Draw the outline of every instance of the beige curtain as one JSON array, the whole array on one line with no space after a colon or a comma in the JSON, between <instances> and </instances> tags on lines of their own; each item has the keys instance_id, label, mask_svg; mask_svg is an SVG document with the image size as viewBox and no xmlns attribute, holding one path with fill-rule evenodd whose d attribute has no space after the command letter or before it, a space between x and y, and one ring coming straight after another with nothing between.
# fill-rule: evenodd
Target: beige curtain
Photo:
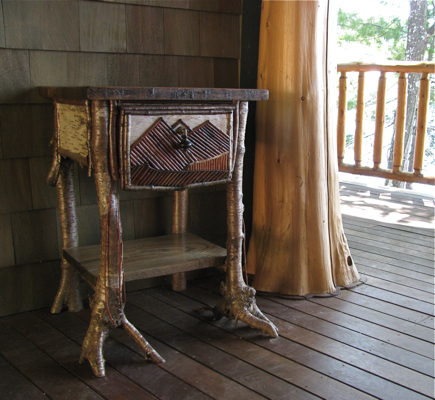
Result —
<instances>
[{"instance_id":1,"label":"beige curtain","mask_svg":"<svg viewBox=\"0 0 435 400\"><path fill-rule=\"evenodd\" d=\"M314 1L263 1L261 19L258 79L258 88L270 90L270 99L257 105L257 122L254 190L253 228L248 255L248 271L255 274L253 285L257 290L295 295L334 293L338 286L346 286L359 280L359 275L352 260L343 230L340 210L335 126L334 122L336 103L333 93L336 83L336 67L332 55L335 42L336 10L332 9L331 0Z\"/></svg>"}]
</instances>

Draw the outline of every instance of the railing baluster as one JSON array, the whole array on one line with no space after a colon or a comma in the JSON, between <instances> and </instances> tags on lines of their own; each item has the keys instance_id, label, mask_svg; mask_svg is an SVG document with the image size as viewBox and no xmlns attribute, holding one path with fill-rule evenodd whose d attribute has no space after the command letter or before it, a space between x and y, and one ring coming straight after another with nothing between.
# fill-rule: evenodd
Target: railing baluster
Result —
<instances>
[{"instance_id":1,"label":"railing baluster","mask_svg":"<svg viewBox=\"0 0 435 400\"><path fill-rule=\"evenodd\" d=\"M360 71L358 81L357 107L356 118L356 126L354 142L354 154L355 166L361 166L362 156L362 148L363 130L364 108L364 95L365 73L362 71Z\"/></svg>"},{"instance_id":2,"label":"railing baluster","mask_svg":"<svg viewBox=\"0 0 435 400\"><path fill-rule=\"evenodd\" d=\"M346 142L345 133L346 113L347 105L347 79L346 72L342 72L340 77L339 86L338 116L337 125L337 141L338 163L341 164L344 158L345 152L345 146Z\"/></svg>"},{"instance_id":3,"label":"railing baluster","mask_svg":"<svg viewBox=\"0 0 435 400\"><path fill-rule=\"evenodd\" d=\"M423 72L420 80L419 101L418 109L417 128L415 149L414 168L414 175L420 175L423 168L424 146L425 139L427 127L427 113L429 101L430 83L427 72Z\"/></svg>"},{"instance_id":4,"label":"railing baluster","mask_svg":"<svg viewBox=\"0 0 435 400\"><path fill-rule=\"evenodd\" d=\"M398 99L396 115L395 139L394 143L394 147L393 172L400 172L403 158L403 153L405 124L406 102L407 79L406 72L401 72L398 81Z\"/></svg>"},{"instance_id":5,"label":"railing baluster","mask_svg":"<svg viewBox=\"0 0 435 400\"><path fill-rule=\"evenodd\" d=\"M379 169L382 159L382 151L383 137L385 114L386 85L386 71L381 71L378 84L377 100L376 117L376 122L374 142L374 151L373 155L374 169Z\"/></svg>"},{"instance_id":6,"label":"railing baluster","mask_svg":"<svg viewBox=\"0 0 435 400\"><path fill-rule=\"evenodd\" d=\"M411 62L397 62L389 64L366 64L362 63L338 64L338 70L341 74L340 81L339 115L337 122L337 147L339 171L360 175L380 177L391 180L435 185L435 176L424 176L422 173L424 153L424 143L427 132L427 115L429 107L430 83L428 76L435 72L435 62L429 62L415 63ZM364 101L365 71L380 71L378 87L376 114L376 125L373 156L374 167L361 166L362 158ZM420 84L419 102L417 122L417 136L415 145L414 172L401 171L401 166L404 156L404 143L407 93L407 77L408 73L422 73ZM380 168L382 157L382 147L385 115L386 77L387 72L400 73L398 84L398 101L397 106L393 161L393 169L384 169ZM346 136L345 125L346 103L344 95L348 96L345 89L346 83L345 77L347 72L359 72L356 117L356 125L354 141L354 164L344 164L344 159Z\"/></svg>"}]
</instances>

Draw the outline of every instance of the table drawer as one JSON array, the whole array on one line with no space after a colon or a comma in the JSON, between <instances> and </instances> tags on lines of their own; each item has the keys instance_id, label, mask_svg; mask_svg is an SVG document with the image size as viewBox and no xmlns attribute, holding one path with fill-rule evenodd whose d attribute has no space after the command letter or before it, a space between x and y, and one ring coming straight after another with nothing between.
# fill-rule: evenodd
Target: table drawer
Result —
<instances>
[{"instance_id":1,"label":"table drawer","mask_svg":"<svg viewBox=\"0 0 435 400\"><path fill-rule=\"evenodd\" d=\"M182 189L195 186L226 182L231 179L234 156L234 144L238 129L237 118L237 106L230 102L225 103L199 104L170 104L166 103L149 105L139 104L120 104L118 108L121 185L123 189L131 190L150 189Z\"/></svg>"}]
</instances>

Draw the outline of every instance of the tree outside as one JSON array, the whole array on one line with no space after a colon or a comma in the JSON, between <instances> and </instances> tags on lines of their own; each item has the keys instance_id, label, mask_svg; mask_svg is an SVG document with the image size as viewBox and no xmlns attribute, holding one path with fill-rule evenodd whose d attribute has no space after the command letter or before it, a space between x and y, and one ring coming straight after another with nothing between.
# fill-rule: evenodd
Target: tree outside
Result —
<instances>
[{"instance_id":1,"label":"tree outside","mask_svg":"<svg viewBox=\"0 0 435 400\"><path fill-rule=\"evenodd\" d=\"M434 56L435 10L435 0L368 0L363 2L339 0L338 29L339 63L360 62L380 63L388 60L405 61L433 61ZM420 74L410 74L408 80L407 105L403 171L412 171L413 167L418 95ZM376 104L376 96L378 73L368 73L366 77L364 136L364 156L363 165L370 165L372 153ZM382 168L392 169L395 119L395 113L397 101L397 75L387 85L387 92L384 139L384 156ZM425 175L435 175L435 102L433 86L435 76L431 75L431 95L428 119L428 129L426 141L424 171ZM352 163L354 125L352 128L352 112L355 112L357 91L357 73L354 77L349 74L348 85L348 124L346 128L346 162ZM403 182L386 181L385 184L404 188ZM420 190L424 185L413 184ZM405 187L412 188L409 182Z\"/></svg>"}]
</instances>

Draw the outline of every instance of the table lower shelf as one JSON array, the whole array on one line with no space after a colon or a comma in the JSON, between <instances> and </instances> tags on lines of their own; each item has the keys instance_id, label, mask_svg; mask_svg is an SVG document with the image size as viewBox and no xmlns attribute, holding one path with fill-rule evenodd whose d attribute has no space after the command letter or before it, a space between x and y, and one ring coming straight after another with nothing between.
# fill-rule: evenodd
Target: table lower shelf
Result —
<instances>
[{"instance_id":1,"label":"table lower shelf","mask_svg":"<svg viewBox=\"0 0 435 400\"><path fill-rule=\"evenodd\" d=\"M226 249L209 242L195 235L188 233L184 233L127 241L123 242L124 250L123 262L124 266L124 278L126 282L136 280L195 270L220 266L224 264L227 253ZM95 287L100 265L100 245L93 245L64 249L63 256L69 263L75 267L85 280Z\"/></svg>"}]
</instances>

